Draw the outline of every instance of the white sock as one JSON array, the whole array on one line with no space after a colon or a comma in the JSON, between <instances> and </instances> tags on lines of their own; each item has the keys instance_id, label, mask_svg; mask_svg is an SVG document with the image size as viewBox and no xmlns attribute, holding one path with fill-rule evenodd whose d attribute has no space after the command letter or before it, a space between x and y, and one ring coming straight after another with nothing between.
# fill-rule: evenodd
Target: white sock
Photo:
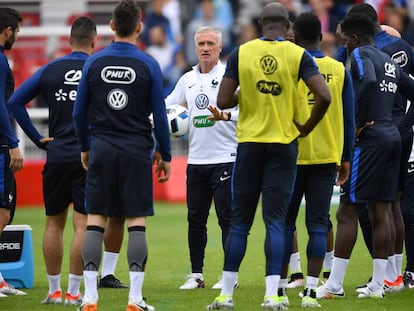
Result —
<instances>
[{"instance_id":1,"label":"white sock","mask_svg":"<svg viewBox=\"0 0 414 311\"><path fill-rule=\"evenodd\" d=\"M339 290L343 285L343 283L347 268L349 263L349 259L340 258L334 256L332 264L332 268L329 279L326 283L326 287L331 290L335 292Z\"/></svg>"},{"instance_id":2,"label":"white sock","mask_svg":"<svg viewBox=\"0 0 414 311\"><path fill-rule=\"evenodd\" d=\"M397 277L401 275L402 274L402 270L403 254L401 253L399 254L395 254L395 267L396 269Z\"/></svg>"},{"instance_id":3,"label":"white sock","mask_svg":"<svg viewBox=\"0 0 414 311\"><path fill-rule=\"evenodd\" d=\"M280 275L269 275L265 277L266 289L265 293L265 297L269 296L273 296L277 294L277 292L279 284L280 279Z\"/></svg>"},{"instance_id":4,"label":"white sock","mask_svg":"<svg viewBox=\"0 0 414 311\"><path fill-rule=\"evenodd\" d=\"M395 276L396 271L395 266L395 255L390 255L392 256L389 256L388 255L386 268L385 275L384 279L390 282L393 282L396 278L398 276Z\"/></svg>"},{"instance_id":5,"label":"white sock","mask_svg":"<svg viewBox=\"0 0 414 311\"><path fill-rule=\"evenodd\" d=\"M94 303L98 302L99 297L97 287L98 271L83 271L84 283L85 287L84 302L89 303Z\"/></svg>"},{"instance_id":6,"label":"white sock","mask_svg":"<svg viewBox=\"0 0 414 311\"><path fill-rule=\"evenodd\" d=\"M307 275L306 280L305 288L314 289L316 289L318 284L319 278L317 277L308 276Z\"/></svg>"},{"instance_id":7,"label":"white sock","mask_svg":"<svg viewBox=\"0 0 414 311\"><path fill-rule=\"evenodd\" d=\"M289 262L289 268L292 274L295 273L300 273L302 272L301 267L300 253L298 252L296 252L291 254Z\"/></svg>"},{"instance_id":8,"label":"white sock","mask_svg":"<svg viewBox=\"0 0 414 311\"><path fill-rule=\"evenodd\" d=\"M102 265L101 278L103 278L108 275L114 275L117 263L119 257L119 253L104 251Z\"/></svg>"},{"instance_id":9,"label":"white sock","mask_svg":"<svg viewBox=\"0 0 414 311\"><path fill-rule=\"evenodd\" d=\"M69 274L68 283L68 287L67 291L70 295L75 296L77 296L80 292L80 286L83 276L81 275Z\"/></svg>"},{"instance_id":10,"label":"white sock","mask_svg":"<svg viewBox=\"0 0 414 311\"><path fill-rule=\"evenodd\" d=\"M130 271L129 273L130 277L130 285L129 296L129 300L140 302L143 300L142 289L144 280L145 272Z\"/></svg>"},{"instance_id":11,"label":"white sock","mask_svg":"<svg viewBox=\"0 0 414 311\"><path fill-rule=\"evenodd\" d=\"M220 295L231 296L233 296L234 289L234 285L237 279L238 273L239 272L223 271L223 284Z\"/></svg>"},{"instance_id":12,"label":"white sock","mask_svg":"<svg viewBox=\"0 0 414 311\"><path fill-rule=\"evenodd\" d=\"M331 252L326 252L325 255L323 262L323 271L326 272L330 272L332 268L334 253L334 251L329 251Z\"/></svg>"},{"instance_id":13,"label":"white sock","mask_svg":"<svg viewBox=\"0 0 414 311\"><path fill-rule=\"evenodd\" d=\"M373 269L372 280L369 284L369 288L373 291L377 290L380 288L382 288L385 276L387 265L388 260L386 259L374 258L373 261Z\"/></svg>"},{"instance_id":14,"label":"white sock","mask_svg":"<svg viewBox=\"0 0 414 311\"><path fill-rule=\"evenodd\" d=\"M49 286L49 294L52 294L56 292L57 291L61 291L61 284L60 286L61 275L59 274L55 275L47 275L48 282Z\"/></svg>"}]
</instances>

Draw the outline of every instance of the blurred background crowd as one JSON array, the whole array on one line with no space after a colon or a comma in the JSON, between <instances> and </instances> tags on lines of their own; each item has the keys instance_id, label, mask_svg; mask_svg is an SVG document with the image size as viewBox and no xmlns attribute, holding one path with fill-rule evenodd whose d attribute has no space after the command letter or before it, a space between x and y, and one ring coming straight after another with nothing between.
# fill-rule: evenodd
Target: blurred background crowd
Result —
<instances>
[{"instance_id":1,"label":"blurred background crowd","mask_svg":"<svg viewBox=\"0 0 414 311\"><path fill-rule=\"evenodd\" d=\"M276 0L139 0L143 11L144 29L137 43L141 49L145 50L159 62L164 75L165 95L169 93L181 75L197 63L193 39L195 28L201 24L214 26L223 32L223 49L221 57L224 61L233 48L258 36L257 21L262 7L267 3ZM335 31L338 24L344 17L351 6L365 1L376 8L381 24L387 24L398 30L406 41L414 48L414 1L404 0L278 0L289 9L292 22L301 12L313 12L321 19L323 35L322 48L326 55L335 56L336 50ZM0 5L10 6L19 10L25 18L23 26L52 26L64 20L65 25L70 25L74 18L86 14L94 18L98 24L108 25L112 10L118 1L106 0L78 0L66 1L44 0L6 1L0 0ZM35 37L19 39L11 57L17 86L40 66L48 60L68 52L67 33L51 39L47 31ZM97 48L110 44L111 36L102 36Z\"/></svg>"},{"instance_id":2,"label":"blurred background crowd","mask_svg":"<svg viewBox=\"0 0 414 311\"><path fill-rule=\"evenodd\" d=\"M223 34L223 51L221 57L223 61L235 46L259 36L257 21L262 7L270 0L203 0L199 1L187 0L154 0L149 2L144 11L145 28L140 40L140 46L159 61L165 80L165 91L168 93L182 73L197 62L193 38L196 27L201 24L209 24L221 30ZM327 55L335 56L337 46L334 33L338 24L345 16L352 5L364 1L352 0L278 0L289 9L292 22L301 12L313 12L321 19L323 33L322 48ZM387 24L398 30L406 41L414 48L414 1L402 0L366 0L376 8L381 24Z\"/></svg>"}]
</instances>

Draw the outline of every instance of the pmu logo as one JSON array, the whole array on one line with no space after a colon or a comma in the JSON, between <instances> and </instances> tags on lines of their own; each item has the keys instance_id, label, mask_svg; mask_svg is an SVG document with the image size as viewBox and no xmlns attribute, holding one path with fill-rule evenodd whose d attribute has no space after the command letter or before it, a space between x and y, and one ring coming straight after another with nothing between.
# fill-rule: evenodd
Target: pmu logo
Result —
<instances>
[{"instance_id":1,"label":"pmu logo","mask_svg":"<svg viewBox=\"0 0 414 311\"><path fill-rule=\"evenodd\" d=\"M277 60L273 56L269 55L262 57L260 61L260 65L264 74L268 75L274 73L277 68Z\"/></svg>"},{"instance_id":2,"label":"pmu logo","mask_svg":"<svg viewBox=\"0 0 414 311\"><path fill-rule=\"evenodd\" d=\"M271 81L269 81L261 80L257 82L256 86L259 92L263 93L264 94L270 94L274 96L277 96L281 94L282 90L282 89L279 83Z\"/></svg>"},{"instance_id":3,"label":"pmu logo","mask_svg":"<svg viewBox=\"0 0 414 311\"><path fill-rule=\"evenodd\" d=\"M113 89L108 93L107 98L108 105L113 109L116 110L121 110L125 108L127 106L128 102L128 96L126 92L124 90L120 89Z\"/></svg>"},{"instance_id":4,"label":"pmu logo","mask_svg":"<svg viewBox=\"0 0 414 311\"><path fill-rule=\"evenodd\" d=\"M403 67L407 65L408 61L408 57L405 51L399 51L391 56L391 59L395 62L401 67Z\"/></svg>"},{"instance_id":5,"label":"pmu logo","mask_svg":"<svg viewBox=\"0 0 414 311\"><path fill-rule=\"evenodd\" d=\"M70 70L65 73L64 78L65 79L64 84L71 85L78 85L80 80L82 76L82 71L73 69L74 70Z\"/></svg>"},{"instance_id":6,"label":"pmu logo","mask_svg":"<svg viewBox=\"0 0 414 311\"><path fill-rule=\"evenodd\" d=\"M101 77L103 81L107 83L126 84L131 84L135 81L136 77L136 73L132 68L123 66L107 66L102 69L101 73Z\"/></svg>"},{"instance_id":7,"label":"pmu logo","mask_svg":"<svg viewBox=\"0 0 414 311\"><path fill-rule=\"evenodd\" d=\"M209 100L208 96L204 94L201 94L197 96L195 100L195 103L197 107L198 108L202 110L202 109L206 109L209 104Z\"/></svg>"}]
</instances>

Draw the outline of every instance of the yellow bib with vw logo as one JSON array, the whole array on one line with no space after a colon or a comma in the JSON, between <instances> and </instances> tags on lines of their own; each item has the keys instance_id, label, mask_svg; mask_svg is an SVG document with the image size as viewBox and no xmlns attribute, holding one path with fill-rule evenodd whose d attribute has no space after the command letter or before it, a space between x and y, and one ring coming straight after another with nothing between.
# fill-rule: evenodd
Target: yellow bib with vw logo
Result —
<instances>
[{"instance_id":1,"label":"yellow bib with vw logo","mask_svg":"<svg viewBox=\"0 0 414 311\"><path fill-rule=\"evenodd\" d=\"M304 49L288 41L267 41L255 39L240 46L238 57L239 82L240 86L239 101L239 117L237 126L238 142L286 143L290 143L298 136L299 132L293 122L296 116L303 108L303 104L298 99L297 89L299 70Z\"/></svg>"},{"instance_id":2,"label":"yellow bib with vw logo","mask_svg":"<svg viewBox=\"0 0 414 311\"><path fill-rule=\"evenodd\" d=\"M327 84L330 91L332 100L326 113L322 119L308 136L299 139L298 158L297 163L301 165L320 164L335 163L340 164L343 150L344 140L344 132L343 109L342 95L345 78L345 70L343 64L327 56L321 58L313 57L316 63ZM302 124L309 117L315 101L314 94L310 92L304 81L300 79L299 86L299 95L306 104L307 115L303 120L299 120Z\"/></svg>"}]
</instances>

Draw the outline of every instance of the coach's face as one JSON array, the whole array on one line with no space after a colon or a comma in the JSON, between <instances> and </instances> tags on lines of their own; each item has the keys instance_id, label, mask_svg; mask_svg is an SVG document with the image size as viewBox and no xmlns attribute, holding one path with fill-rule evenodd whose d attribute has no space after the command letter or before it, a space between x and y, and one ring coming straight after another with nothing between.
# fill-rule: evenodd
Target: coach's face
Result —
<instances>
[{"instance_id":1,"label":"coach's face","mask_svg":"<svg viewBox=\"0 0 414 311\"><path fill-rule=\"evenodd\" d=\"M220 54L222 49L222 45L220 41L219 42L219 37L217 33L209 31L203 32L197 34L195 42L196 47L195 47L198 59L200 63L207 64L213 64L217 63Z\"/></svg>"}]
</instances>

